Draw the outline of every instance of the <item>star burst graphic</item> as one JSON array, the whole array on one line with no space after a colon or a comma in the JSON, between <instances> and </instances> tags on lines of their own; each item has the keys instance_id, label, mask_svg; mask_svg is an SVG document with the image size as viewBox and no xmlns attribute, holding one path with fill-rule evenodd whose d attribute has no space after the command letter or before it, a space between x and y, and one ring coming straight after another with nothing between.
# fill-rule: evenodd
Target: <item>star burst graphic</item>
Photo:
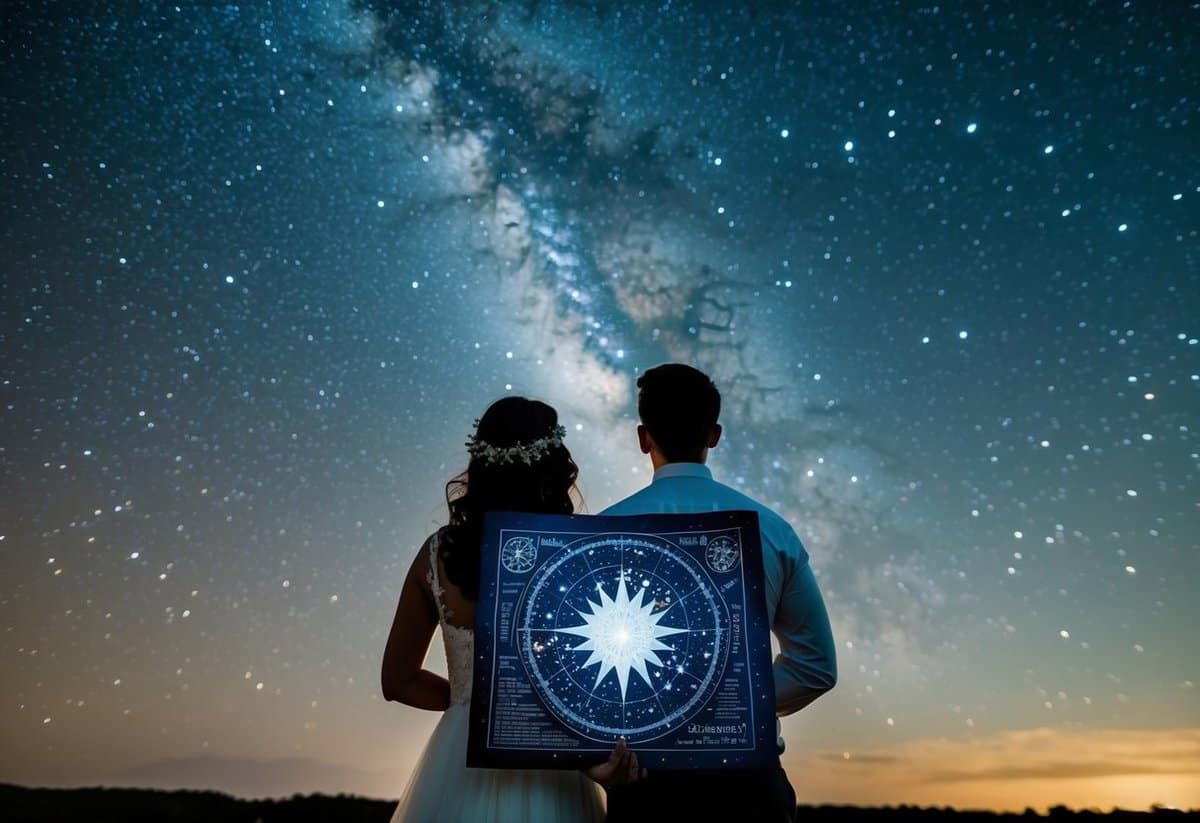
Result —
<instances>
[{"instance_id":1,"label":"star burst graphic","mask_svg":"<svg viewBox=\"0 0 1200 823\"><path fill-rule=\"evenodd\" d=\"M688 630L658 625L666 610L653 614L654 601L644 602L645 588L639 589L634 597L630 599L623 574L619 581L615 599L608 596L601 584L597 584L600 602L587 601L592 610L590 614L577 610L584 623L578 626L556 629L560 632L585 638L574 650L591 652L583 667L600 664L593 689L600 684L608 672L615 670L624 701L631 671L636 671L647 685L652 686L646 666L648 662L659 667L665 666L657 651L673 651L660 638L684 632Z\"/></svg>"}]
</instances>

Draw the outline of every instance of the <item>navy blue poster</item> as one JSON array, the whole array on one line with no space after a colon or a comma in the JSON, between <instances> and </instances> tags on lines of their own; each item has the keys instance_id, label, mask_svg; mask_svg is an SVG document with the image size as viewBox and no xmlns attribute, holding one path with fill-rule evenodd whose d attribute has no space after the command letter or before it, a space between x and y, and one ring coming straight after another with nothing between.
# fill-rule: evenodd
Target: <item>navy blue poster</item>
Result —
<instances>
[{"instance_id":1,"label":"navy blue poster","mask_svg":"<svg viewBox=\"0 0 1200 823\"><path fill-rule=\"evenodd\" d=\"M754 768L772 762L776 752L774 693L757 514L746 510L702 513L623 516L576 516L499 512L486 515L481 557L481 589L476 615L474 675L467 765L481 767L576 768L602 761L623 735L648 769Z\"/></svg>"}]
</instances>

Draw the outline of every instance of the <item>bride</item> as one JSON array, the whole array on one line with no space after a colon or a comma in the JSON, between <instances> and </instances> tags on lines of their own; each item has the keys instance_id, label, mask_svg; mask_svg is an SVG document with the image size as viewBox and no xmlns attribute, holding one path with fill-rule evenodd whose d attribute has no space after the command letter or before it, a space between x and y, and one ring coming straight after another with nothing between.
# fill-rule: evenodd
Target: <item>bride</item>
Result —
<instances>
[{"instance_id":1,"label":"bride","mask_svg":"<svg viewBox=\"0 0 1200 823\"><path fill-rule=\"evenodd\" d=\"M608 760L583 772L554 770L482 769L465 767L472 672L474 615L479 589L479 546L485 510L574 513L578 469L562 440L565 433L551 405L521 397L506 397L490 405L467 444L471 457L466 471L446 484L449 524L429 537L418 552L404 583L383 658L382 686L385 699L443 713L409 781L391 821L603 821L605 812L599 787L630 782L642 776L635 754L619 741ZM441 626L449 680L421 667L436 627Z\"/></svg>"}]
</instances>

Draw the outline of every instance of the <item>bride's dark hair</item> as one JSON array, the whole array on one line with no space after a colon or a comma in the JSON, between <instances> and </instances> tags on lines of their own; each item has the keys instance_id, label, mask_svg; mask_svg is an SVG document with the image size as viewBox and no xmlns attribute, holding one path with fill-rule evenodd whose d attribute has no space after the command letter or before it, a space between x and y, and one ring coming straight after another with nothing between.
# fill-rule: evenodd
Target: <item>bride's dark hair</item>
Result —
<instances>
[{"instance_id":1,"label":"bride's dark hair","mask_svg":"<svg viewBox=\"0 0 1200 823\"><path fill-rule=\"evenodd\" d=\"M464 472L449 481L445 487L450 520L441 532L440 555L448 577L469 600L479 600L479 554L484 512L498 510L566 514L574 513L579 496L575 484L578 468L565 445L559 443L531 463L517 461L505 463L489 462L485 456L473 456ZM558 421L557 411L547 403L512 395L493 402L479 421L476 438L494 447L504 448L533 441L551 434Z\"/></svg>"}]
</instances>

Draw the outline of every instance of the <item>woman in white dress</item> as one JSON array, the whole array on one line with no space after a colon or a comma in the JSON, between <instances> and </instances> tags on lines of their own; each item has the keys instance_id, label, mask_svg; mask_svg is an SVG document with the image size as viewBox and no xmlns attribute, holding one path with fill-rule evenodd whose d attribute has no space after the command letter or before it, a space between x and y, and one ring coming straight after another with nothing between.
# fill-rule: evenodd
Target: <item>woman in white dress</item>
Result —
<instances>
[{"instance_id":1,"label":"woman in white dress","mask_svg":"<svg viewBox=\"0 0 1200 823\"><path fill-rule=\"evenodd\" d=\"M600 787L637 780L641 775L635 754L619 742L608 761L583 772L568 770L477 769L465 767L472 674L474 616L479 587L479 549L483 513L488 510L574 513L578 470L562 440L565 433L550 405L520 397L506 397L490 405L467 444L471 457L467 470L446 485L450 522L427 539L418 552L405 581L384 653L382 684L385 699L443 713L412 775L391 821L476 821L480 823L578 821L603 821L605 812ZM422 667L435 629L441 626L449 678L444 678Z\"/></svg>"}]
</instances>

